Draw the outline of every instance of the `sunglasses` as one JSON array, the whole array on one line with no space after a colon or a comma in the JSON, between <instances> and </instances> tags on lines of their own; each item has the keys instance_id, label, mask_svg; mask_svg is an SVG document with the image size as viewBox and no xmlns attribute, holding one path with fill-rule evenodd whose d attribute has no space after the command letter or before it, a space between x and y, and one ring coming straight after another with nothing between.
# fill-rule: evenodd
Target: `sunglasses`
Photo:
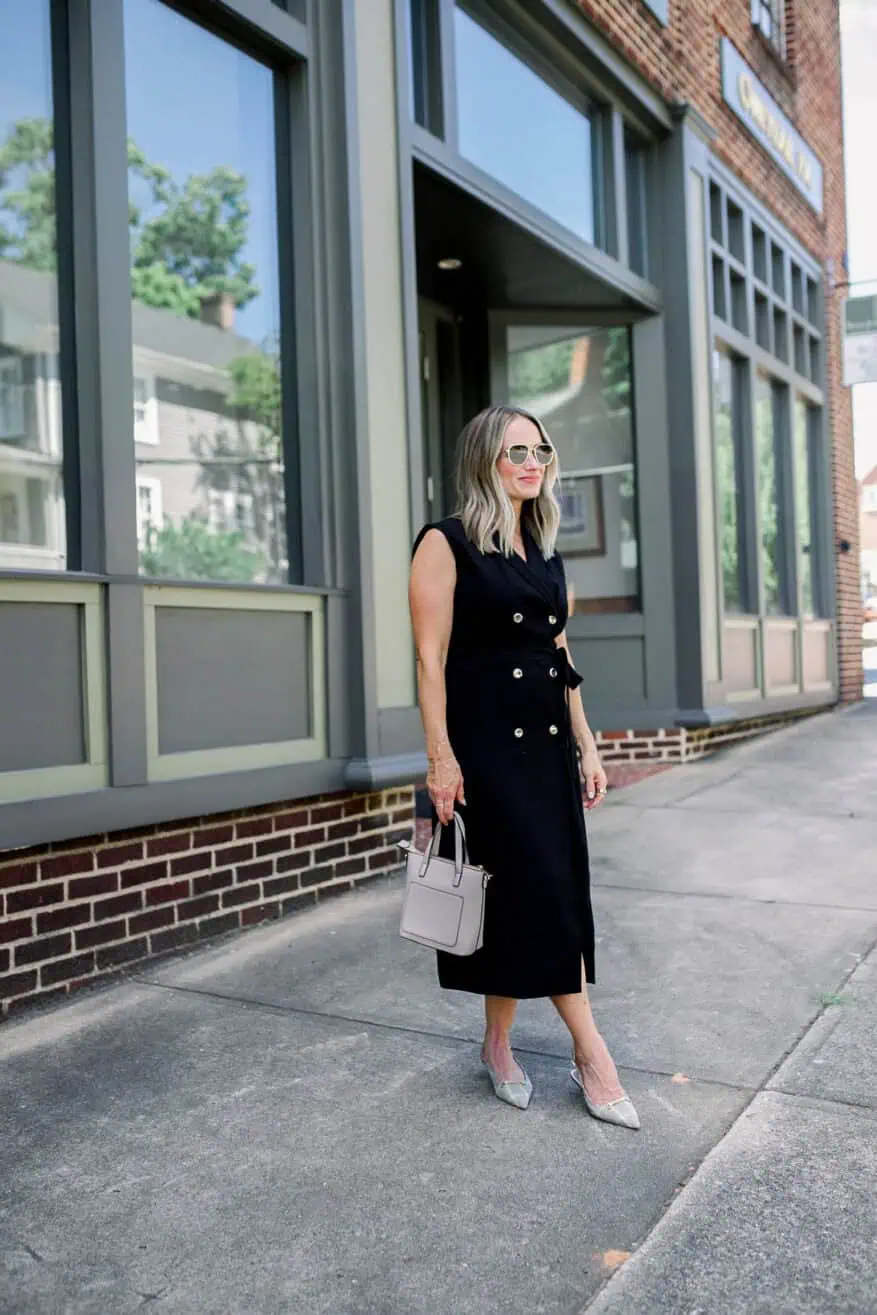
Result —
<instances>
[{"instance_id":1,"label":"sunglasses","mask_svg":"<svg viewBox=\"0 0 877 1315\"><path fill-rule=\"evenodd\" d=\"M510 445L503 450L503 454L512 465L523 466L526 462L531 451L539 464L544 467L550 465L555 458L555 449L551 444L543 442L532 447L522 443Z\"/></svg>"}]
</instances>

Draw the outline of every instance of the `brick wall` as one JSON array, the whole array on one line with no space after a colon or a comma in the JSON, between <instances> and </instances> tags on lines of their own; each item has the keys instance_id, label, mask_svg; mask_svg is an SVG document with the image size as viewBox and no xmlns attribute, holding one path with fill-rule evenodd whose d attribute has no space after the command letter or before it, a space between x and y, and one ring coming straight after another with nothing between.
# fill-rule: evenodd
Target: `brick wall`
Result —
<instances>
[{"instance_id":1,"label":"brick wall","mask_svg":"<svg viewBox=\"0 0 877 1315\"><path fill-rule=\"evenodd\" d=\"M410 836L415 815L412 787L368 794L326 796L231 814L187 821L0 854L0 1006L4 1015L20 1006L51 1001L79 987L110 978L161 955L211 937L285 915L399 866L398 840Z\"/></svg>"},{"instance_id":2,"label":"brick wall","mask_svg":"<svg viewBox=\"0 0 877 1315\"><path fill-rule=\"evenodd\" d=\"M694 104L717 134L713 151L822 264L833 266L835 282L843 282L846 244L839 16L838 0L788 0L789 61L782 65L752 25L750 0L670 0L670 25L664 29L640 0L576 0L581 9L667 101ZM836 554L840 696L843 702L860 697L862 682L857 513L850 391L842 387L839 318L841 293L826 285L827 406L832 440L833 498L837 538L851 543L851 552ZM729 38L820 159L825 173L824 215L818 217L784 174L722 101L719 42L722 35Z\"/></svg>"}]
</instances>

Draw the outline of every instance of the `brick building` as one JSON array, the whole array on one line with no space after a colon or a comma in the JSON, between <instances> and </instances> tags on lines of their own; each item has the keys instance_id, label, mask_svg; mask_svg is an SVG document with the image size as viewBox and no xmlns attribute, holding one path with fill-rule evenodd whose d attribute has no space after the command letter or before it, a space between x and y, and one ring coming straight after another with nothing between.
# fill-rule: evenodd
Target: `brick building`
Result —
<instances>
[{"instance_id":1,"label":"brick building","mask_svg":"<svg viewBox=\"0 0 877 1315\"><path fill-rule=\"evenodd\" d=\"M0 995L4 1011L55 997L191 943L289 913L395 866L395 842L411 828L423 759L406 601L408 550L419 525L449 512L453 442L465 416L490 401L513 400L541 413L561 455L562 549L576 601L568 632L608 762L675 761L861 692L857 516L849 396L840 386L837 296L845 249L838 16L834 0L181 0L0 0L0 347Z\"/></svg>"}]
</instances>

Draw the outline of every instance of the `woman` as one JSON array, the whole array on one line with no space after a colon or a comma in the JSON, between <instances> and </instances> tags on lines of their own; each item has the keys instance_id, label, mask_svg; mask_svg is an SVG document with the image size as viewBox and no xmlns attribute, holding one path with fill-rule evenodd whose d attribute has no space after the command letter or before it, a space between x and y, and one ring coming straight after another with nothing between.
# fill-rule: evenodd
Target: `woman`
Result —
<instances>
[{"instance_id":1,"label":"woman","mask_svg":"<svg viewBox=\"0 0 877 1315\"><path fill-rule=\"evenodd\" d=\"M415 544L410 583L410 601L417 660L419 699L427 746L427 786L437 819L446 826L458 808L466 822L471 858L489 872L483 947L468 958L438 952L440 985L485 996L486 1030L481 1054L499 1098L524 1110L529 1103L533 1084L512 1056L510 1033L518 999L549 996L573 1038L573 1077L593 1117L638 1129L637 1113L619 1084L615 1067L592 1016L584 981L594 982L594 937L581 787L584 782L588 810L598 805L606 794L606 779L577 689L581 681L571 662L566 638L567 592L562 563L554 548L561 514L552 489L559 475L556 453L541 422L525 411L495 406L474 417L461 433L457 457L458 514L421 531ZM442 853L453 852L449 830L442 836Z\"/></svg>"}]
</instances>

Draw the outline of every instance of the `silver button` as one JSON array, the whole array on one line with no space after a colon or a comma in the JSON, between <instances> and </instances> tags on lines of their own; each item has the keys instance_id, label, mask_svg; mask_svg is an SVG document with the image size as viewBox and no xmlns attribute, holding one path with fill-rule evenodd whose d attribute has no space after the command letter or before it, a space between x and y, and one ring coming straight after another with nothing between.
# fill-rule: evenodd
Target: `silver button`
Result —
<instances>
[{"instance_id":1,"label":"silver button","mask_svg":"<svg viewBox=\"0 0 877 1315\"><path fill-rule=\"evenodd\" d=\"M524 732L522 728L519 727L514 730L514 734L516 738L523 738Z\"/></svg>"},{"instance_id":2,"label":"silver button","mask_svg":"<svg viewBox=\"0 0 877 1315\"><path fill-rule=\"evenodd\" d=\"M516 667L513 671L513 676L517 679L522 678L523 674L522 669Z\"/></svg>"},{"instance_id":3,"label":"silver button","mask_svg":"<svg viewBox=\"0 0 877 1315\"><path fill-rule=\"evenodd\" d=\"M549 669L549 674L551 678L555 678L557 675L557 670L553 667Z\"/></svg>"},{"instance_id":4,"label":"silver button","mask_svg":"<svg viewBox=\"0 0 877 1315\"><path fill-rule=\"evenodd\" d=\"M513 616L513 621L516 623L521 623L523 620L523 615L517 611Z\"/></svg>"},{"instance_id":5,"label":"silver button","mask_svg":"<svg viewBox=\"0 0 877 1315\"><path fill-rule=\"evenodd\" d=\"M552 625L556 624L557 620L556 615L549 615L548 619L550 624Z\"/></svg>"},{"instance_id":6,"label":"silver button","mask_svg":"<svg viewBox=\"0 0 877 1315\"><path fill-rule=\"evenodd\" d=\"M549 733L553 735L558 734L558 727L552 723L549 728Z\"/></svg>"}]
</instances>

